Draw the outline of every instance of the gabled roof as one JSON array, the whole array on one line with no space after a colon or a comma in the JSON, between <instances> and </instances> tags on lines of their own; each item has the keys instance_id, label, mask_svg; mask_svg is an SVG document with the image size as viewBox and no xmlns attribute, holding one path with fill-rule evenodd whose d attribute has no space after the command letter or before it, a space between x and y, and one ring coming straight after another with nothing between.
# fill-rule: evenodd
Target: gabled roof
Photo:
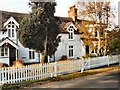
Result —
<instances>
[{"instance_id":1,"label":"gabled roof","mask_svg":"<svg viewBox=\"0 0 120 90\"><path fill-rule=\"evenodd\" d=\"M3 44L8 43L17 49L18 49L18 45L11 40L7 37L5 39L4 37L1 41L0 39L0 46L5 45Z\"/></svg>"},{"instance_id":2,"label":"gabled roof","mask_svg":"<svg viewBox=\"0 0 120 90\"><path fill-rule=\"evenodd\" d=\"M21 21L25 16L29 15L25 13L7 12L7 11L0 11L1 14L2 14L2 23L0 23L0 24L2 24L2 25L0 25L0 26L2 26L2 30L6 30L6 28L4 27L5 25L3 26L4 23L9 20L10 18L14 18L16 22L20 23ZM61 33L68 33L68 31L66 30L68 26L72 23L75 25L75 27L79 24L80 27L82 21L85 21L85 20L80 20L80 19L77 19L77 21L76 22L73 22L72 18L69 18L69 17L58 17L56 16L58 18L61 20L61 24L60 24L61 28L62 28ZM77 31L75 31L75 33L80 33L80 32L78 32L78 30ZM87 21L87 20L86 20Z\"/></svg>"},{"instance_id":3,"label":"gabled roof","mask_svg":"<svg viewBox=\"0 0 120 90\"><path fill-rule=\"evenodd\" d=\"M14 24L18 27L19 27L19 23L11 16L4 24L3 27L4 27L10 23L8 22L12 22L10 21L14 22Z\"/></svg>"},{"instance_id":4,"label":"gabled roof","mask_svg":"<svg viewBox=\"0 0 120 90\"><path fill-rule=\"evenodd\" d=\"M0 23L0 26L2 26L2 28L4 28L3 24L11 17L13 17L19 24L21 21L24 17L24 16L28 15L26 13L22 13L12 12L4 11L0 11L2 23ZM1 24L2 24L3 25L1 25Z\"/></svg>"}]
</instances>

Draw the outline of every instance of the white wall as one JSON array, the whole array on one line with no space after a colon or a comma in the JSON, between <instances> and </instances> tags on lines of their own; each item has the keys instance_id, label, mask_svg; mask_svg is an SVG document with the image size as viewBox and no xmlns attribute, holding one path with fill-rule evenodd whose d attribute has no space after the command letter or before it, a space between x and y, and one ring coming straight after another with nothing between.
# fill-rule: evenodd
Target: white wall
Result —
<instances>
[{"instance_id":1,"label":"white wall","mask_svg":"<svg viewBox=\"0 0 120 90\"><path fill-rule=\"evenodd\" d=\"M63 55L67 55L68 59L69 57L69 45L73 45L74 49L74 54L73 58L75 58L80 57L85 54L85 49L82 44L82 40L80 38L80 34L75 34L74 36L74 40L69 40L68 38L68 34L59 34L59 36L63 36L61 38L61 42L60 42L56 52L55 55L55 59L57 60L61 59L62 54Z\"/></svg>"},{"instance_id":2,"label":"white wall","mask_svg":"<svg viewBox=\"0 0 120 90\"><path fill-rule=\"evenodd\" d=\"M8 33L6 32L4 32L4 35L2 31L0 31L0 40L3 38L7 37Z\"/></svg>"},{"instance_id":3,"label":"white wall","mask_svg":"<svg viewBox=\"0 0 120 90\"><path fill-rule=\"evenodd\" d=\"M31 59L30 61L29 56L29 49L24 47L23 46L18 39L18 47L19 45L18 54L18 58L24 60L25 64L26 63L39 62L38 53L35 53L35 59Z\"/></svg>"},{"instance_id":4,"label":"white wall","mask_svg":"<svg viewBox=\"0 0 120 90\"><path fill-rule=\"evenodd\" d=\"M10 65L9 58L6 58L0 57L0 63L5 63L9 65Z\"/></svg>"}]
</instances>

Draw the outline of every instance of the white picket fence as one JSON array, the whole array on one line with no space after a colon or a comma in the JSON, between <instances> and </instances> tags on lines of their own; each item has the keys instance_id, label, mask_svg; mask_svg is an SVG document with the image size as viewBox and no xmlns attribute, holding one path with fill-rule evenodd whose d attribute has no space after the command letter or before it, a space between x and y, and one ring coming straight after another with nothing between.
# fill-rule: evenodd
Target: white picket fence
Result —
<instances>
[{"instance_id":1,"label":"white picket fence","mask_svg":"<svg viewBox=\"0 0 120 90\"><path fill-rule=\"evenodd\" d=\"M102 66L107 65L109 66L111 64L118 63L120 59L120 55L116 55L118 56L106 56L95 58L88 59L84 60L73 60L65 62L58 62L42 64L38 64L25 66L19 67L13 67L1 68L0 71L0 84L10 83L14 83L19 82L31 80L39 80L44 79L50 77L55 77L59 75L66 74L74 72L79 71L83 72L83 70L89 69Z\"/></svg>"}]
</instances>

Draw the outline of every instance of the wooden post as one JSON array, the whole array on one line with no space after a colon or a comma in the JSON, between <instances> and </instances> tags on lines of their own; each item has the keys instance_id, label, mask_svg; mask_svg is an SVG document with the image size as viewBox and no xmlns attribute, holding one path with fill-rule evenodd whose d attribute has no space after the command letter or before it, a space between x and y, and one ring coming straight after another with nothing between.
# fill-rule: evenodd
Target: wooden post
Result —
<instances>
[{"instance_id":1,"label":"wooden post","mask_svg":"<svg viewBox=\"0 0 120 90\"><path fill-rule=\"evenodd\" d=\"M110 63L109 60L109 56L107 54L108 66L108 68Z\"/></svg>"},{"instance_id":2,"label":"wooden post","mask_svg":"<svg viewBox=\"0 0 120 90\"><path fill-rule=\"evenodd\" d=\"M82 58L82 62L81 73L83 73L84 69L84 60Z\"/></svg>"},{"instance_id":3,"label":"wooden post","mask_svg":"<svg viewBox=\"0 0 120 90\"><path fill-rule=\"evenodd\" d=\"M90 61L90 57L89 60L89 69L91 68L90 64L91 66Z\"/></svg>"},{"instance_id":4,"label":"wooden post","mask_svg":"<svg viewBox=\"0 0 120 90\"><path fill-rule=\"evenodd\" d=\"M56 78L57 74L57 62L55 62L54 69L54 75Z\"/></svg>"}]
</instances>

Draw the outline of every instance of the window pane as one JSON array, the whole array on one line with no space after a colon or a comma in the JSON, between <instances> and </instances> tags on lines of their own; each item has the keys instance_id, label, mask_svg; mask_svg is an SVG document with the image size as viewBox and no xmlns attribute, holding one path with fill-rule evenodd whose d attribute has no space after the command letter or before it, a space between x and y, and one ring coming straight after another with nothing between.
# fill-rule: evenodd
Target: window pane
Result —
<instances>
[{"instance_id":1,"label":"window pane","mask_svg":"<svg viewBox=\"0 0 120 90\"><path fill-rule=\"evenodd\" d=\"M12 37L14 37L14 29L12 29Z\"/></svg>"},{"instance_id":2,"label":"window pane","mask_svg":"<svg viewBox=\"0 0 120 90\"><path fill-rule=\"evenodd\" d=\"M73 33L71 33L71 39L73 39Z\"/></svg>"},{"instance_id":3,"label":"window pane","mask_svg":"<svg viewBox=\"0 0 120 90\"><path fill-rule=\"evenodd\" d=\"M5 56L8 56L8 50L9 49L5 48Z\"/></svg>"},{"instance_id":4,"label":"window pane","mask_svg":"<svg viewBox=\"0 0 120 90\"><path fill-rule=\"evenodd\" d=\"M12 28L14 28L14 25L12 25Z\"/></svg>"},{"instance_id":5,"label":"window pane","mask_svg":"<svg viewBox=\"0 0 120 90\"><path fill-rule=\"evenodd\" d=\"M1 56L4 56L4 49L5 48L1 47Z\"/></svg>"},{"instance_id":6,"label":"window pane","mask_svg":"<svg viewBox=\"0 0 120 90\"><path fill-rule=\"evenodd\" d=\"M31 59L31 51L29 51L29 59Z\"/></svg>"},{"instance_id":7,"label":"window pane","mask_svg":"<svg viewBox=\"0 0 120 90\"><path fill-rule=\"evenodd\" d=\"M33 55L32 59L35 59L34 50L32 54L33 54L32 57Z\"/></svg>"},{"instance_id":8,"label":"window pane","mask_svg":"<svg viewBox=\"0 0 120 90\"><path fill-rule=\"evenodd\" d=\"M10 25L7 26L10 28Z\"/></svg>"},{"instance_id":9,"label":"window pane","mask_svg":"<svg viewBox=\"0 0 120 90\"><path fill-rule=\"evenodd\" d=\"M8 37L11 37L11 32L10 31L12 30L8 29Z\"/></svg>"},{"instance_id":10,"label":"window pane","mask_svg":"<svg viewBox=\"0 0 120 90\"><path fill-rule=\"evenodd\" d=\"M73 57L73 46L69 46L69 57Z\"/></svg>"}]
</instances>

